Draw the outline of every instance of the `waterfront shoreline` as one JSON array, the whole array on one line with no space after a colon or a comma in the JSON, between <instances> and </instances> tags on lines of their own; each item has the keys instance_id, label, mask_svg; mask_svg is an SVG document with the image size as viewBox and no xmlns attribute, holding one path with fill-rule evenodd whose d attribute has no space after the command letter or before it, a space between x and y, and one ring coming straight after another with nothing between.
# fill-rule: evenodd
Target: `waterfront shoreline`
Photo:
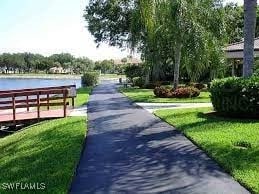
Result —
<instances>
[{"instance_id":1,"label":"waterfront shoreline","mask_svg":"<svg viewBox=\"0 0 259 194\"><path fill-rule=\"evenodd\" d=\"M37 74L31 75L27 74L23 75L25 74L9 74L11 75L5 74L0 74L0 79L52 79L56 80L61 79L81 79L81 75L66 75L48 74L50 75L46 74L47 75L42 74L36 75Z\"/></svg>"}]
</instances>

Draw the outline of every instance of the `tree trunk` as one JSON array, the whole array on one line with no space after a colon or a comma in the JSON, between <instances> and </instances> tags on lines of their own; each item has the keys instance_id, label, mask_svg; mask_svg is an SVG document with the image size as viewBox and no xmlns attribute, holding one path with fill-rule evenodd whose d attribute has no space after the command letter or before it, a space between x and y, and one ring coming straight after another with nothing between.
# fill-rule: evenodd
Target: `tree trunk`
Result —
<instances>
[{"instance_id":1,"label":"tree trunk","mask_svg":"<svg viewBox=\"0 0 259 194\"><path fill-rule=\"evenodd\" d=\"M254 42L255 34L256 20L256 16L257 0L244 0L244 54L243 73L243 77L249 77L251 76L253 72L254 56Z\"/></svg>"},{"instance_id":2,"label":"tree trunk","mask_svg":"<svg viewBox=\"0 0 259 194\"><path fill-rule=\"evenodd\" d=\"M174 82L173 84L174 90L177 89L177 88L179 84L179 77L180 69L181 55L181 51L182 45L183 44L179 43L176 45L175 52L175 62L174 66L175 64L174 69Z\"/></svg>"},{"instance_id":3,"label":"tree trunk","mask_svg":"<svg viewBox=\"0 0 259 194\"><path fill-rule=\"evenodd\" d=\"M152 70L152 81L155 82L153 81L157 82L155 81L160 81L160 76L161 66L158 65L160 64L155 63L154 65L153 63Z\"/></svg>"},{"instance_id":4,"label":"tree trunk","mask_svg":"<svg viewBox=\"0 0 259 194\"><path fill-rule=\"evenodd\" d=\"M149 67L147 73L146 71L145 81L145 85L148 85L150 82L150 69Z\"/></svg>"}]
</instances>

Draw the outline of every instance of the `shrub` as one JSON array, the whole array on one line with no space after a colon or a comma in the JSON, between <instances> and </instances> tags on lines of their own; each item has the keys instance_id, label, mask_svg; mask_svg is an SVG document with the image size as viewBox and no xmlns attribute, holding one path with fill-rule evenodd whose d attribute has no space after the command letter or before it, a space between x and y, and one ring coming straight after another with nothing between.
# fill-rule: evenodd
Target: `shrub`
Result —
<instances>
[{"instance_id":1,"label":"shrub","mask_svg":"<svg viewBox=\"0 0 259 194\"><path fill-rule=\"evenodd\" d=\"M144 66L142 65L129 65L125 67L125 73L126 77L130 79L130 81L133 81L133 78L136 77L142 77L144 74Z\"/></svg>"},{"instance_id":2,"label":"shrub","mask_svg":"<svg viewBox=\"0 0 259 194\"><path fill-rule=\"evenodd\" d=\"M89 86L93 86L97 85L99 78L99 73L97 72L87 72L86 74L85 72L81 79L82 86L86 87Z\"/></svg>"},{"instance_id":3,"label":"shrub","mask_svg":"<svg viewBox=\"0 0 259 194\"><path fill-rule=\"evenodd\" d=\"M162 98L168 98L172 96L172 94L171 89L161 86L160 87L156 87L153 92L154 92L155 96Z\"/></svg>"},{"instance_id":4,"label":"shrub","mask_svg":"<svg viewBox=\"0 0 259 194\"><path fill-rule=\"evenodd\" d=\"M162 87L156 87L154 90L154 92L155 96L163 98L185 98L198 97L200 95L200 91L196 88L192 87L182 87L175 90L171 89L161 86Z\"/></svg>"},{"instance_id":5,"label":"shrub","mask_svg":"<svg viewBox=\"0 0 259 194\"><path fill-rule=\"evenodd\" d=\"M258 117L259 109L259 77L254 76L250 78L227 78L213 81L210 88L212 104L213 104L215 111L221 114L232 116L237 116Z\"/></svg>"},{"instance_id":6,"label":"shrub","mask_svg":"<svg viewBox=\"0 0 259 194\"><path fill-rule=\"evenodd\" d=\"M256 69L253 74L255 76L259 76L259 69Z\"/></svg>"},{"instance_id":7,"label":"shrub","mask_svg":"<svg viewBox=\"0 0 259 194\"><path fill-rule=\"evenodd\" d=\"M202 90L202 89L206 88L206 85L201 83L190 83L190 87L191 86L198 89L198 90Z\"/></svg>"},{"instance_id":8,"label":"shrub","mask_svg":"<svg viewBox=\"0 0 259 194\"><path fill-rule=\"evenodd\" d=\"M141 88L142 87L144 86L145 82L144 78L140 77L134 77L132 80L133 86L137 86Z\"/></svg>"},{"instance_id":9,"label":"shrub","mask_svg":"<svg viewBox=\"0 0 259 194\"><path fill-rule=\"evenodd\" d=\"M192 87L181 87L183 88L179 88L174 91L173 92L172 96L176 98L187 98L198 97L200 95L200 91L196 88Z\"/></svg>"}]
</instances>

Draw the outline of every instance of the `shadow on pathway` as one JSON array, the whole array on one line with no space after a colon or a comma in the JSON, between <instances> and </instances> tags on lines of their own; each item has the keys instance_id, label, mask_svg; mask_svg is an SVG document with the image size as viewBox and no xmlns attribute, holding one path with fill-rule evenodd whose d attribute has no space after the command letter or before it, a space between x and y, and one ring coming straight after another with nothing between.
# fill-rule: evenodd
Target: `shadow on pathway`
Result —
<instances>
[{"instance_id":1,"label":"shadow on pathway","mask_svg":"<svg viewBox=\"0 0 259 194\"><path fill-rule=\"evenodd\" d=\"M116 86L111 82L100 84L96 89L91 96L88 108L89 132L84 150L75 176L71 188L70 193L173 193L207 193L228 194L249 193L245 189L236 182L227 174L213 161L209 158L178 131L146 111L134 106L121 94L116 91Z\"/></svg>"}]
</instances>

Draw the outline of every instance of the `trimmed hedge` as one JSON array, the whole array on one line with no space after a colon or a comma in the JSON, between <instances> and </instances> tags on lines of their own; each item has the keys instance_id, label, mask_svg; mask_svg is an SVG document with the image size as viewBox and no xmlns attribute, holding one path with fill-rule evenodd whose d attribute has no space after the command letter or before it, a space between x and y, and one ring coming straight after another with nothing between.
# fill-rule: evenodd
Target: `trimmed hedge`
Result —
<instances>
[{"instance_id":1,"label":"trimmed hedge","mask_svg":"<svg viewBox=\"0 0 259 194\"><path fill-rule=\"evenodd\" d=\"M125 68L125 74L128 79L132 82L134 77L142 77L144 74L145 67L142 65L127 65Z\"/></svg>"},{"instance_id":2,"label":"trimmed hedge","mask_svg":"<svg viewBox=\"0 0 259 194\"><path fill-rule=\"evenodd\" d=\"M181 87L175 90L166 87L160 86L162 87L156 87L154 90L155 97L156 96L162 98L187 98L198 97L200 94L200 90L196 89L198 88L190 87Z\"/></svg>"},{"instance_id":3,"label":"trimmed hedge","mask_svg":"<svg viewBox=\"0 0 259 194\"><path fill-rule=\"evenodd\" d=\"M259 117L259 77L254 76L250 78L227 78L213 81L210 88L211 96L211 100L215 111L221 114L229 116L248 117Z\"/></svg>"},{"instance_id":4,"label":"trimmed hedge","mask_svg":"<svg viewBox=\"0 0 259 194\"><path fill-rule=\"evenodd\" d=\"M81 82L83 87L93 86L97 85L97 84L99 80L99 72L86 72L81 78Z\"/></svg>"}]
</instances>

